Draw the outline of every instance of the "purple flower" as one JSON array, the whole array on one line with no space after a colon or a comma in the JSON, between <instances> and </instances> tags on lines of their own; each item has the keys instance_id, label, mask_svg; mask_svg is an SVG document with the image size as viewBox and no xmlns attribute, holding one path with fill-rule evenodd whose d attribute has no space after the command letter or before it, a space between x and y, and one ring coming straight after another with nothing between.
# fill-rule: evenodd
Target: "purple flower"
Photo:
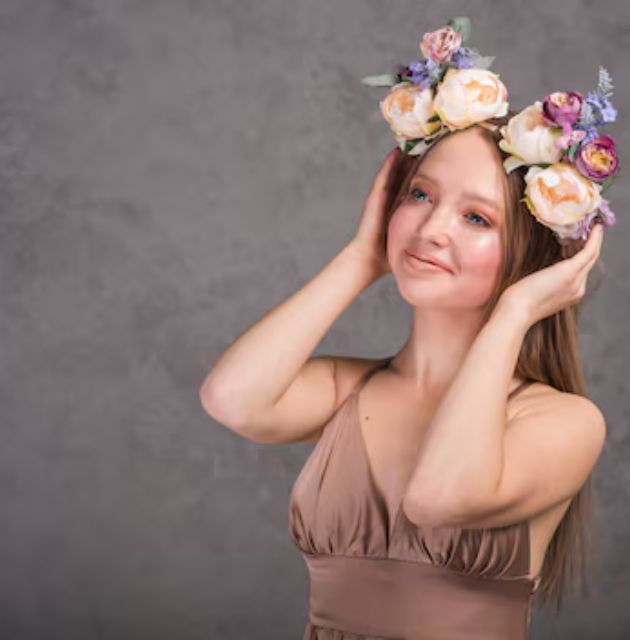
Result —
<instances>
[{"instance_id":1,"label":"purple flower","mask_svg":"<svg viewBox=\"0 0 630 640\"><path fill-rule=\"evenodd\" d=\"M555 92L548 95L544 100L542 108L542 118L545 123L553 127L562 127L564 136L570 134L572 127L579 119L584 98L580 92Z\"/></svg>"},{"instance_id":2,"label":"purple flower","mask_svg":"<svg viewBox=\"0 0 630 640\"><path fill-rule=\"evenodd\" d=\"M613 226L616 222L616 217L614 213L610 208L608 200L602 197L599 207L599 213L605 227Z\"/></svg>"},{"instance_id":3,"label":"purple flower","mask_svg":"<svg viewBox=\"0 0 630 640\"><path fill-rule=\"evenodd\" d=\"M573 231L569 234L569 238L586 240L589 237L591 222L598 217L605 228L613 226L616 222L616 217L614 213L610 208L609 201L602 197L599 206L574 225Z\"/></svg>"},{"instance_id":4,"label":"purple flower","mask_svg":"<svg viewBox=\"0 0 630 640\"><path fill-rule=\"evenodd\" d=\"M408 67L411 72L411 79L413 83L420 85L422 89L428 88L439 79L440 73L441 65L435 62L431 59L426 59L421 61L415 60L410 63Z\"/></svg>"},{"instance_id":5,"label":"purple flower","mask_svg":"<svg viewBox=\"0 0 630 640\"><path fill-rule=\"evenodd\" d=\"M574 126L574 130L582 130L586 132L586 136L582 140L582 144L585 144L591 140L599 135L597 129L594 125L590 124L583 124L579 123Z\"/></svg>"},{"instance_id":6,"label":"purple flower","mask_svg":"<svg viewBox=\"0 0 630 640\"><path fill-rule=\"evenodd\" d=\"M592 180L598 181L602 181L614 175L619 170L618 156L613 138L607 134L602 134L580 144L575 159L575 166L584 176Z\"/></svg>"},{"instance_id":7,"label":"purple flower","mask_svg":"<svg viewBox=\"0 0 630 640\"><path fill-rule=\"evenodd\" d=\"M586 102L594 108L594 114L597 121L593 124L600 125L610 122L616 122L617 111L613 106L609 99L595 92L589 91L587 95Z\"/></svg>"},{"instance_id":8,"label":"purple flower","mask_svg":"<svg viewBox=\"0 0 630 640\"><path fill-rule=\"evenodd\" d=\"M454 51L451 57L451 61L453 65L457 68L473 68L475 65L474 58L472 54L471 50L465 47L461 47Z\"/></svg>"}]
</instances>

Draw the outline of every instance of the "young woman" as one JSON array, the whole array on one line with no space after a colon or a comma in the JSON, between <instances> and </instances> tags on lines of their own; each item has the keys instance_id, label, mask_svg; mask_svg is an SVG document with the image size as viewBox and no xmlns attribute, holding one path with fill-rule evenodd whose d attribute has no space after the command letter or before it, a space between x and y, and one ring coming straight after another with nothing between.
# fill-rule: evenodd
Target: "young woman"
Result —
<instances>
[{"instance_id":1,"label":"young woman","mask_svg":"<svg viewBox=\"0 0 630 640\"><path fill-rule=\"evenodd\" d=\"M358 638L455 638L514 639L528 637L533 593L560 603L568 571L583 560L584 502L592 472L605 443L606 426L602 411L587 397L577 340L577 305L585 294L587 278L602 249L602 224L595 224L586 240L559 243L555 234L531 214L524 202L525 180L523 171L504 172L507 155L499 133L515 113L485 119L497 127L473 125L446 133L423 154L415 157L393 148L377 173L352 240L319 273L240 336L216 362L201 388L201 402L210 415L246 438L261 443L316 442L291 491L288 533L305 558L309 573L309 619L303 639L354 640ZM311 355L337 318L362 291L389 272L414 315L409 335L396 354L380 359Z\"/></svg>"},{"instance_id":2,"label":"young woman","mask_svg":"<svg viewBox=\"0 0 630 640\"><path fill-rule=\"evenodd\" d=\"M353 239L317 276L251 327L217 360L200 393L207 413L245 437L264 444L320 440L297 480L291 498L291 536L318 574L313 606L335 612L347 598L355 601L356 620L345 612L357 633L385 635L406 616L426 632L450 615L449 628L472 632L476 623L488 624L494 615L506 616L520 630L531 592L541 577L550 594L561 585L575 533L579 533L584 488L604 444L605 423L596 405L584 396L584 381L578 354L575 306L601 247L601 232L596 230L581 251L566 259L546 228L521 211L522 175L501 172L501 154L490 131L476 126L445 136L419 161L392 150L378 172ZM339 316L360 292L391 270L402 298L413 307L413 323L407 340L396 355L382 360L310 355ZM328 555L406 561L389 576L382 563L344 565L339 585ZM311 619L308 638L340 637L323 635L325 615ZM369 597L398 599L390 609L365 602ZM520 278L542 269L527 285L519 292ZM543 270L561 260L562 273ZM431 568L429 572L406 573L406 568ZM485 322L489 301L498 298ZM420 258L444 264L434 267ZM385 619L389 610L397 620Z\"/></svg>"}]
</instances>

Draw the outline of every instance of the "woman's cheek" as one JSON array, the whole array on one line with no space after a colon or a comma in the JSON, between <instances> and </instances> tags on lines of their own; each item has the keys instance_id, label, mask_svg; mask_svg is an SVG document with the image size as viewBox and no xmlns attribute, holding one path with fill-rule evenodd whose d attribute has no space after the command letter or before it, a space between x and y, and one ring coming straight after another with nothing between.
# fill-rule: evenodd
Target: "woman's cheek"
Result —
<instances>
[{"instance_id":1,"label":"woman's cheek","mask_svg":"<svg viewBox=\"0 0 630 640\"><path fill-rule=\"evenodd\" d=\"M466 273L482 281L488 280L494 282L494 279L498 272L501 257L498 238L487 237L479 239L474 243L469 246L467 251L462 252L465 262L462 266L462 270Z\"/></svg>"},{"instance_id":2,"label":"woman's cheek","mask_svg":"<svg viewBox=\"0 0 630 640\"><path fill-rule=\"evenodd\" d=\"M401 229L403 229L409 224L408 221L409 216L405 216L406 210L400 205L392 215L389 221L388 230L388 234L391 236L396 236L400 233Z\"/></svg>"},{"instance_id":3,"label":"woman's cheek","mask_svg":"<svg viewBox=\"0 0 630 640\"><path fill-rule=\"evenodd\" d=\"M414 233L413 220L410 212L403 206L398 207L389 220L387 231L388 241L388 253L390 245L394 251L397 247L400 250L407 245L408 237Z\"/></svg>"}]
</instances>

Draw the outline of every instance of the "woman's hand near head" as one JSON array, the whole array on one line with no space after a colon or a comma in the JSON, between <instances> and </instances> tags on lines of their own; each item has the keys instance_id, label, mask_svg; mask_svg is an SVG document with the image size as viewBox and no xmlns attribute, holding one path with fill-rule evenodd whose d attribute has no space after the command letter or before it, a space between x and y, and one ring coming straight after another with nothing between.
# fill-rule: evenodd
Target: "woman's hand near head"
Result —
<instances>
[{"instance_id":1,"label":"woman's hand near head","mask_svg":"<svg viewBox=\"0 0 630 640\"><path fill-rule=\"evenodd\" d=\"M354 237L349 244L356 253L357 259L364 262L366 269L370 270L376 280L391 271L384 246L385 225L384 221L387 196L387 187L392 167L402 151L396 146L385 157L375 177L368 195L365 201L362 213L356 229Z\"/></svg>"},{"instance_id":2,"label":"woman's hand near head","mask_svg":"<svg viewBox=\"0 0 630 640\"><path fill-rule=\"evenodd\" d=\"M503 293L499 301L500 306L505 304L520 315L529 327L542 319L579 302L585 294L587 278L600 253L603 236L603 224L597 223L592 229L587 240L582 248L572 256L526 276L510 286Z\"/></svg>"}]
</instances>

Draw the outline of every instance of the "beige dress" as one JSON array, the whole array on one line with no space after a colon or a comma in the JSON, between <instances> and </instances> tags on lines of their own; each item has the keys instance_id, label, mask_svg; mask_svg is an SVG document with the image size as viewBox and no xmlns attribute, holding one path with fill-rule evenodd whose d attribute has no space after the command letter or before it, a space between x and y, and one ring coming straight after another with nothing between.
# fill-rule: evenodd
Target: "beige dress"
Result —
<instances>
[{"instance_id":1,"label":"beige dress","mask_svg":"<svg viewBox=\"0 0 630 640\"><path fill-rule=\"evenodd\" d=\"M421 527L408 520L401 508L393 516L373 483L357 410L358 393L372 373L388 365L392 358L388 358L364 375L327 424L291 489L289 503L289 535L304 557L309 577L309 616L302 640L414 639L424 640L520 640L528 638L533 594L541 578L530 579L530 545L528 520L505 527L474 529ZM509 395L527 386L527 380Z\"/></svg>"}]
</instances>

